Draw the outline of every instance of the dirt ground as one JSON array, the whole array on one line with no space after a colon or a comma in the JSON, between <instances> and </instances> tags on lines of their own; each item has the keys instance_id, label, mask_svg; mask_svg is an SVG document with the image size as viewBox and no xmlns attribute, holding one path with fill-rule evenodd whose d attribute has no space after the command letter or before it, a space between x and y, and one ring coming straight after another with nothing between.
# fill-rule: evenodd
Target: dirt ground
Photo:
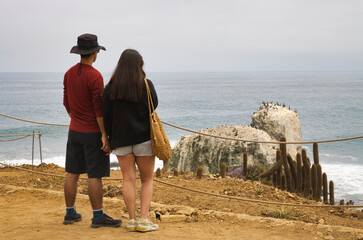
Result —
<instances>
[{"instance_id":1,"label":"dirt ground","mask_svg":"<svg viewBox=\"0 0 363 240\"><path fill-rule=\"evenodd\" d=\"M206 195L177 188L154 181L154 191L150 216L160 227L160 231L147 233L128 233L124 227L127 220L127 213L122 198L122 180L104 180L104 209L107 214L115 218L121 218L124 222L120 228L106 228L94 229L90 228L92 213L87 195L87 180L80 180L76 205L77 211L83 215L83 220L72 225L62 225L65 212L63 189L64 178L60 177L47 176L21 171L11 168L0 168L0 239L143 239L292 239L363 239L363 227L362 212L354 209L290 207L275 205L267 205ZM164 173L162 177L154 179L168 183L207 192L252 199L256 199L268 201L292 203L317 204L316 202L302 198L297 195L280 190L273 187L256 182L245 181L229 178L223 179L210 175L206 175L201 179L196 179L192 173L185 173L176 177L171 173ZM64 169L52 164L43 164L44 172L64 175ZM120 171L111 171L111 178L122 178ZM20 166L30 170L32 166ZM40 167L33 168L39 171Z\"/></svg>"}]
</instances>

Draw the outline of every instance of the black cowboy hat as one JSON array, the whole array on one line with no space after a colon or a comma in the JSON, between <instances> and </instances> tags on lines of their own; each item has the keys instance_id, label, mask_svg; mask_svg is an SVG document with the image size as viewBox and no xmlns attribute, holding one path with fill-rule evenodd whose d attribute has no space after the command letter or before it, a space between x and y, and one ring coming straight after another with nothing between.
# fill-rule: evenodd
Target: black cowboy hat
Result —
<instances>
[{"instance_id":1,"label":"black cowboy hat","mask_svg":"<svg viewBox=\"0 0 363 240\"><path fill-rule=\"evenodd\" d=\"M102 46L98 45L97 36L92 34L82 34L84 35L80 35L77 40L77 46L75 46L71 49L70 53L73 53L82 55L86 55L91 54L102 49L102 50L106 50L106 48Z\"/></svg>"}]
</instances>

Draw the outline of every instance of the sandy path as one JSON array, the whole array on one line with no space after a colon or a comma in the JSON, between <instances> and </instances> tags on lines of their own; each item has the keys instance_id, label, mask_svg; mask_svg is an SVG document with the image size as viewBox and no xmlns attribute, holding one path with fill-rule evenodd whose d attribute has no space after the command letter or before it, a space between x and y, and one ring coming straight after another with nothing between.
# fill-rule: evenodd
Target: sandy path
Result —
<instances>
[{"instance_id":1,"label":"sandy path","mask_svg":"<svg viewBox=\"0 0 363 240\"><path fill-rule=\"evenodd\" d=\"M91 217L91 209L87 198L81 195L77 199L77 209L83 216L83 221L70 225L63 225L62 222L64 215L64 199L61 192L11 187L3 185L0 188L0 239L119 239L194 239L301 239L358 239L358 233L341 232L334 230L320 229L315 225L308 226L303 223L294 223L287 221L283 224L277 224L273 222L269 222L242 220L226 220L221 222L221 220L196 222L159 222L160 230L156 232L146 233L128 233L124 227L125 223L119 228L106 228L90 229ZM105 198L104 207L107 213L114 217L119 217L123 206L120 200L114 200ZM126 223L126 218L122 220Z\"/></svg>"}]
</instances>

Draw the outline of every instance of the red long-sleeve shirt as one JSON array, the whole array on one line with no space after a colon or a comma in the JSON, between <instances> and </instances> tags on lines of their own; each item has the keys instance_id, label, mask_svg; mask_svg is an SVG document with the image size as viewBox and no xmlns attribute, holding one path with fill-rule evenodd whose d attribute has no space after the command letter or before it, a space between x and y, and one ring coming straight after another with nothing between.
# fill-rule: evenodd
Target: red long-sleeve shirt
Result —
<instances>
[{"instance_id":1,"label":"red long-sleeve shirt","mask_svg":"<svg viewBox=\"0 0 363 240\"><path fill-rule=\"evenodd\" d=\"M78 63L67 71L64 76L63 88L63 104L66 108L67 112L71 114L70 130L85 133L100 132L100 130L96 118L103 116L102 97L104 86L102 75L94 68L92 66Z\"/></svg>"}]
</instances>

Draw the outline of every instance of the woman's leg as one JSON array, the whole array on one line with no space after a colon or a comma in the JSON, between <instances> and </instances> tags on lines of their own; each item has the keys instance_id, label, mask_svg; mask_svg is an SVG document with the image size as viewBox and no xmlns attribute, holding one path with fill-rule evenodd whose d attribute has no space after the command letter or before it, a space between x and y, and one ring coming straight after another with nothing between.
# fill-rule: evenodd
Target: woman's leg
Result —
<instances>
[{"instance_id":1,"label":"woman's leg","mask_svg":"<svg viewBox=\"0 0 363 240\"><path fill-rule=\"evenodd\" d=\"M150 204L152 198L153 186L153 175L155 160L155 156L137 156L136 158L136 162L138 166L140 172L141 184L142 182L140 197L140 218L144 219L148 219L148 215Z\"/></svg>"},{"instance_id":2,"label":"woman's leg","mask_svg":"<svg viewBox=\"0 0 363 240\"><path fill-rule=\"evenodd\" d=\"M117 156L118 160L123 176L123 196L126 207L129 214L129 218L132 219L136 219L135 212L135 204L136 194L135 190L136 174L135 161L135 157L132 153L124 156Z\"/></svg>"}]
</instances>

